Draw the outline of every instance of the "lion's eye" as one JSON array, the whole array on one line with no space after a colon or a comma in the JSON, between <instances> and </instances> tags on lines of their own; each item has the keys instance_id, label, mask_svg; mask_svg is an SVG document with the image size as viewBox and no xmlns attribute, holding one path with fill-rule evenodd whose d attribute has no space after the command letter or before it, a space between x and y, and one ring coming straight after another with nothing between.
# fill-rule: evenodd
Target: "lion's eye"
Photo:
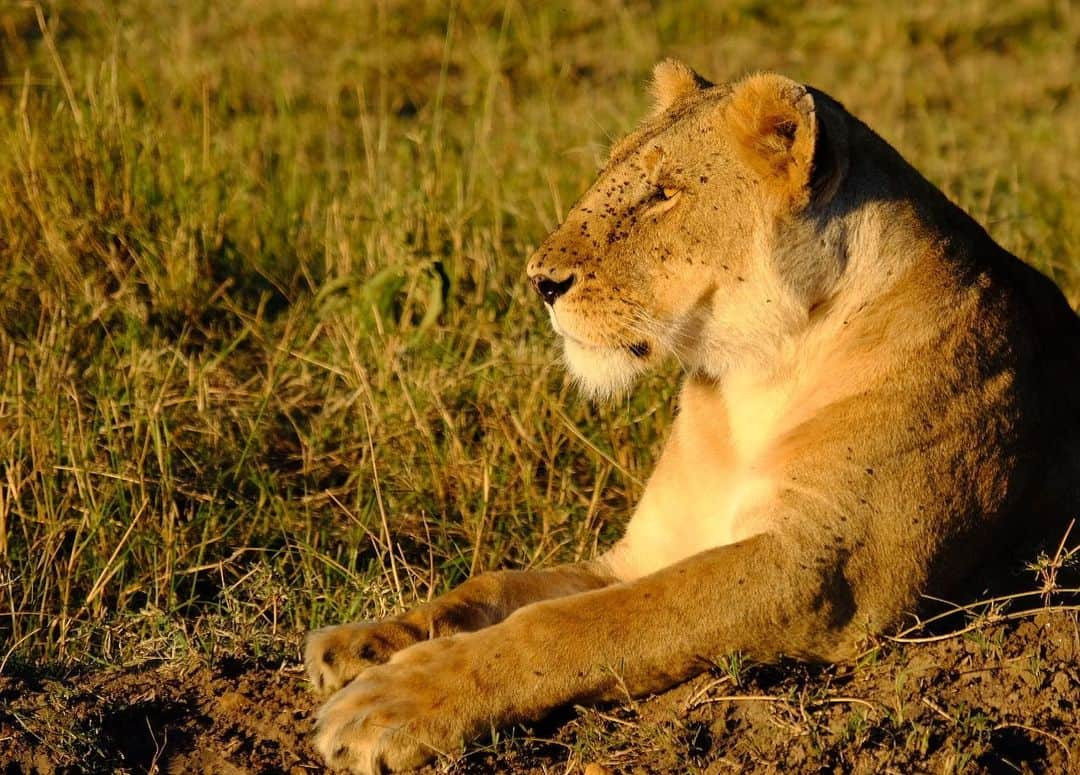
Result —
<instances>
[{"instance_id":1,"label":"lion's eye","mask_svg":"<svg viewBox=\"0 0 1080 775\"><path fill-rule=\"evenodd\" d=\"M682 191L674 186L664 186L658 185L650 197L646 200L645 204L648 208L648 213L654 216L658 216L668 211L674 207Z\"/></svg>"}]
</instances>

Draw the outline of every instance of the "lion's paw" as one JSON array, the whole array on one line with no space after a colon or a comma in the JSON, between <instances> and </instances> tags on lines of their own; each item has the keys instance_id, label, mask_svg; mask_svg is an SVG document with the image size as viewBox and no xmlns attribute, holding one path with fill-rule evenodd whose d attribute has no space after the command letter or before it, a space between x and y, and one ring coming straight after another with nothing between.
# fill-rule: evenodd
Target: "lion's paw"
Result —
<instances>
[{"instance_id":1,"label":"lion's paw","mask_svg":"<svg viewBox=\"0 0 1080 775\"><path fill-rule=\"evenodd\" d=\"M338 690L369 667L386 662L395 653L414 644L424 636L416 628L395 619L378 622L347 624L327 627L309 632L305 641L304 660L309 679L316 690L324 693Z\"/></svg>"},{"instance_id":2,"label":"lion's paw","mask_svg":"<svg viewBox=\"0 0 1080 775\"><path fill-rule=\"evenodd\" d=\"M422 643L398 654L390 663L367 669L345 688L337 692L319 712L314 744L330 766L365 774L417 768L437 756L459 752L465 739L476 732L470 718L484 702L470 687L451 638Z\"/></svg>"}]
</instances>

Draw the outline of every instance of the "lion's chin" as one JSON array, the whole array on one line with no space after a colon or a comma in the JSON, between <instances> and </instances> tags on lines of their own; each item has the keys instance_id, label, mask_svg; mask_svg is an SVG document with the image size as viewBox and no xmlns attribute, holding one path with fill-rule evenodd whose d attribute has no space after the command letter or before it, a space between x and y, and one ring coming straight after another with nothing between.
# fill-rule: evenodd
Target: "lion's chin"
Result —
<instances>
[{"instance_id":1,"label":"lion's chin","mask_svg":"<svg viewBox=\"0 0 1080 775\"><path fill-rule=\"evenodd\" d=\"M569 338L564 337L563 342L564 359L568 370L582 391L595 400L618 397L628 392L636 380L646 369L642 359L621 348L597 347L588 346Z\"/></svg>"}]
</instances>

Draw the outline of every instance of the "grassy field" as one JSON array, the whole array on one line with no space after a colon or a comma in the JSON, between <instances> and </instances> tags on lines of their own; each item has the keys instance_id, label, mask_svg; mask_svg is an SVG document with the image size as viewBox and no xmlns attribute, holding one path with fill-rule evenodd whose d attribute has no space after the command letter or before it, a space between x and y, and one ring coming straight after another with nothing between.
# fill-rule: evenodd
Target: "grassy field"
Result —
<instances>
[{"instance_id":1,"label":"grassy field","mask_svg":"<svg viewBox=\"0 0 1080 775\"><path fill-rule=\"evenodd\" d=\"M560 3L283 0L16 3L0 1L0 671L55 675L119 664L217 663L234 657L293 663L306 628L394 612L485 569L536 565L586 556L616 537L641 488L672 412L677 372L657 374L623 404L592 406L574 393L561 371L545 315L524 284L525 258L594 176L610 142L632 127L648 105L643 85L654 61L674 54L718 81L769 68L823 88L868 122L1012 251L1047 272L1080 303L1080 11L1068 0L924 2L567 2Z\"/></svg>"}]
</instances>

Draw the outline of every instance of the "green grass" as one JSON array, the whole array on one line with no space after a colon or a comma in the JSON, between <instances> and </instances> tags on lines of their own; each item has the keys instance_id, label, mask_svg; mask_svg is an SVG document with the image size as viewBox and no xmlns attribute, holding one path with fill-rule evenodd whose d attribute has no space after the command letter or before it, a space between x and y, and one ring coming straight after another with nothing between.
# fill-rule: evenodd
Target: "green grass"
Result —
<instances>
[{"instance_id":1,"label":"green grass","mask_svg":"<svg viewBox=\"0 0 1080 775\"><path fill-rule=\"evenodd\" d=\"M241 653L293 655L302 632L313 625L387 614L487 568L527 566L586 556L615 537L641 489L671 414L676 372L656 374L628 402L593 408L566 385L544 315L522 281L525 258L593 177L610 141L633 126L648 104L643 84L654 61L676 54L717 80L771 68L826 89L886 137L1009 248L1048 273L1080 301L1080 94L1077 89L1080 16L1069 2L858 3L680 3L356 2L122 3L88 0L41 6L0 1L0 664L121 662Z\"/></svg>"}]
</instances>

